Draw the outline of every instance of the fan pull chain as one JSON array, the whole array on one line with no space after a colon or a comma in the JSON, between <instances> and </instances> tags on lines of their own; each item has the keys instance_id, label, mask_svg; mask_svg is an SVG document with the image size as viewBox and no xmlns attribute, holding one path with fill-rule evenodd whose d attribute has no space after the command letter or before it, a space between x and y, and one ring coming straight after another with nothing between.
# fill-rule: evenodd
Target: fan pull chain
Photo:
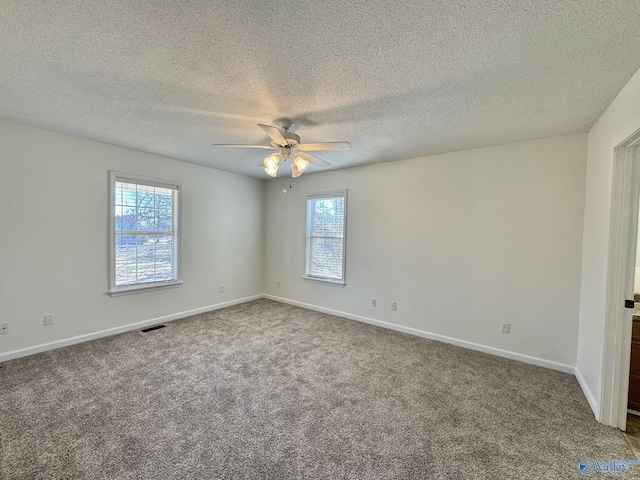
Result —
<instances>
[{"instance_id":1,"label":"fan pull chain","mask_svg":"<svg viewBox=\"0 0 640 480\"><path fill-rule=\"evenodd\" d=\"M292 189L292 181L290 176L289 178L289 189L287 189L286 184L287 182L286 177L285 177L283 185L283 190L281 191L285 194L290 190ZM287 162L286 164L287 161L285 157L284 161L284 165L283 172L286 176L287 170L286 172Z\"/></svg>"},{"instance_id":2,"label":"fan pull chain","mask_svg":"<svg viewBox=\"0 0 640 480\"><path fill-rule=\"evenodd\" d=\"M286 187L286 178L285 176L283 183L283 189L282 191L285 195L288 191ZM284 175L286 175L286 158L284 158L283 161L284 165L282 170Z\"/></svg>"}]
</instances>

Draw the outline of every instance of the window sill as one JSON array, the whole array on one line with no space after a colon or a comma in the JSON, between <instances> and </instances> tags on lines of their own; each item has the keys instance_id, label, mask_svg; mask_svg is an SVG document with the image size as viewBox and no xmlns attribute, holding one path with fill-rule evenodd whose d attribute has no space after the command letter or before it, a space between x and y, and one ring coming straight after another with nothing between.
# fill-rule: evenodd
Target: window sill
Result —
<instances>
[{"instance_id":1,"label":"window sill","mask_svg":"<svg viewBox=\"0 0 640 480\"><path fill-rule=\"evenodd\" d=\"M151 285L137 286L123 287L115 289L109 290L108 294L113 297L116 296L127 295L137 293L141 293L153 290L159 290L163 289L174 288L179 286L184 282L180 281Z\"/></svg>"},{"instance_id":2,"label":"window sill","mask_svg":"<svg viewBox=\"0 0 640 480\"><path fill-rule=\"evenodd\" d=\"M302 279L310 282L323 284L342 288L346 286L346 282L339 280L335 280L319 278L315 277L303 276Z\"/></svg>"}]
</instances>

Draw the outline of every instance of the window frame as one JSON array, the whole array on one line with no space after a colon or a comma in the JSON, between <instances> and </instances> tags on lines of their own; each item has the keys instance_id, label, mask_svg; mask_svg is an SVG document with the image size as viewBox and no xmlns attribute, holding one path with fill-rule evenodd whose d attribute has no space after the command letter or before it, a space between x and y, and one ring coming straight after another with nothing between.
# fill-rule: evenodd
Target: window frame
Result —
<instances>
[{"instance_id":1,"label":"window frame","mask_svg":"<svg viewBox=\"0 0 640 480\"><path fill-rule=\"evenodd\" d=\"M340 287L346 286L346 264L347 242L347 226L348 204L348 190L345 188L319 192L312 192L307 194L305 198L305 221L304 250L305 254L304 263L304 272L303 279L311 282ZM342 278L336 279L313 276L308 274L308 260L309 256L308 247L309 243L308 228L308 201L321 198L338 198L343 198L344 204L343 223L342 232L343 230L342 240Z\"/></svg>"},{"instance_id":2,"label":"window frame","mask_svg":"<svg viewBox=\"0 0 640 480\"><path fill-rule=\"evenodd\" d=\"M182 186L181 182L146 176L142 175L111 170L109 174L109 261L109 295L115 296L176 287L182 284L181 269L181 226ZM116 182L124 182L139 185L153 186L163 188L169 188L176 191L174 198L175 205L173 210L174 222L173 236L175 241L173 248L174 252L175 274L175 280L142 283L123 286L116 286L116 234L115 230L116 226L115 210L116 198L115 192Z\"/></svg>"}]
</instances>

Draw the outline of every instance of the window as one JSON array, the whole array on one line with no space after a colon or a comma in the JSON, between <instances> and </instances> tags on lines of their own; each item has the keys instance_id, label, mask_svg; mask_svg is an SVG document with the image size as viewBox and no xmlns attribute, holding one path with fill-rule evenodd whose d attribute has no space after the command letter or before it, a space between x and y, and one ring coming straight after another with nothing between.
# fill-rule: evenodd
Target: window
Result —
<instances>
[{"instance_id":1,"label":"window","mask_svg":"<svg viewBox=\"0 0 640 480\"><path fill-rule=\"evenodd\" d=\"M175 286L181 283L179 279L179 207L180 183L173 182L117 172L110 172L110 294L114 295L138 291L145 289Z\"/></svg>"},{"instance_id":2,"label":"window","mask_svg":"<svg viewBox=\"0 0 640 480\"><path fill-rule=\"evenodd\" d=\"M347 190L339 191L309 195L307 199L306 228L306 247L305 278L345 286L345 256L346 206Z\"/></svg>"}]
</instances>

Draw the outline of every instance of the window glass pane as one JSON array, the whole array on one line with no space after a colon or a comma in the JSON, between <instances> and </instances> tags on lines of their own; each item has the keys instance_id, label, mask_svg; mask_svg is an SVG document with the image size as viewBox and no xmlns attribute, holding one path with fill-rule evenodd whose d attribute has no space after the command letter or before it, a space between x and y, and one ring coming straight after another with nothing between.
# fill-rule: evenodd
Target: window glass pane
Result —
<instances>
[{"instance_id":1,"label":"window glass pane","mask_svg":"<svg viewBox=\"0 0 640 480\"><path fill-rule=\"evenodd\" d=\"M321 236L342 237L343 233L344 207L344 198L339 198L318 199L311 200L310 213L307 217L311 220L308 225L308 235L313 236Z\"/></svg>"},{"instance_id":2,"label":"window glass pane","mask_svg":"<svg viewBox=\"0 0 640 480\"><path fill-rule=\"evenodd\" d=\"M137 208L153 208L155 203L154 196L154 187L143 185L137 185Z\"/></svg>"},{"instance_id":3,"label":"window glass pane","mask_svg":"<svg viewBox=\"0 0 640 480\"><path fill-rule=\"evenodd\" d=\"M116 207L116 231L136 231L136 211L134 207Z\"/></svg>"},{"instance_id":4,"label":"window glass pane","mask_svg":"<svg viewBox=\"0 0 640 480\"><path fill-rule=\"evenodd\" d=\"M307 199L307 223L306 228L307 232L306 255L306 275L312 277L344 281L344 237L345 215L345 196L328 195L324 197L315 196Z\"/></svg>"},{"instance_id":5,"label":"window glass pane","mask_svg":"<svg viewBox=\"0 0 640 480\"><path fill-rule=\"evenodd\" d=\"M117 287L177 280L177 245L175 212L178 192L177 188L165 188L116 180L112 194L114 198L114 278L111 283Z\"/></svg>"},{"instance_id":6,"label":"window glass pane","mask_svg":"<svg viewBox=\"0 0 640 480\"><path fill-rule=\"evenodd\" d=\"M115 197L119 201L120 205L131 206L136 207L136 185L128 183L120 183L121 188L120 192L120 196Z\"/></svg>"},{"instance_id":7,"label":"window glass pane","mask_svg":"<svg viewBox=\"0 0 640 480\"><path fill-rule=\"evenodd\" d=\"M136 278L137 252L137 247L145 241L144 237L136 235L116 235L115 265L116 275L116 285L126 285L135 283Z\"/></svg>"},{"instance_id":8,"label":"window glass pane","mask_svg":"<svg viewBox=\"0 0 640 480\"><path fill-rule=\"evenodd\" d=\"M139 235L132 232L129 234L116 234L116 246L129 246L133 245L133 246L142 244L146 241L148 237L144 235Z\"/></svg>"},{"instance_id":9,"label":"window glass pane","mask_svg":"<svg viewBox=\"0 0 640 480\"><path fill-rule=\"evenodd\" d=\"M308 242L309 255L310 259L308 270L308 275L324 278L337 279L342 279L342 266L343 244L342 239L323 238L311 237Z\"/></svg>"},{"instance_id":10,"label":"window glass pane","mask_svg":"<svg viewBox=\"0 0 640 480\"><path fill-rule=\"evenodd\" d=\"M125 285L163 281L168 281L174 279L174 245L172 236L150 235L116 235L116 285Z\"/></svg>"},{"instance_id":11,"label":"window glass pane","mask_svg":"<svg viewBox=\"0 0 640 480\"><path fill-rule=\"evenodd\" d=\"M157 192L155 200L156 214L156 222L157 220L156 229L158 231L171 231L173 228L173 193L171 190L163 189L157 189Z\"/></svg>"},{"instance_id":12,"label":"window glass pane","mask_svg":"<svg viewBox=\"0 0 640 480\"><path fill-rule=\"evenodd\" d=\"M116 231L120 231L122 230L123 218L123 207L115 205L115 227Z\"/></svg>"},{"instance_id":13,"label":"window glass pane","mask_svg":"<svg viewBox=\"0 0 640 480\"><path fill-rule=\"evenodd\" d=\"M136 218L136 224L137 230L142 231L155 231L155 212L153 208L138 208Z\"/></svg>"}]
</instances>

